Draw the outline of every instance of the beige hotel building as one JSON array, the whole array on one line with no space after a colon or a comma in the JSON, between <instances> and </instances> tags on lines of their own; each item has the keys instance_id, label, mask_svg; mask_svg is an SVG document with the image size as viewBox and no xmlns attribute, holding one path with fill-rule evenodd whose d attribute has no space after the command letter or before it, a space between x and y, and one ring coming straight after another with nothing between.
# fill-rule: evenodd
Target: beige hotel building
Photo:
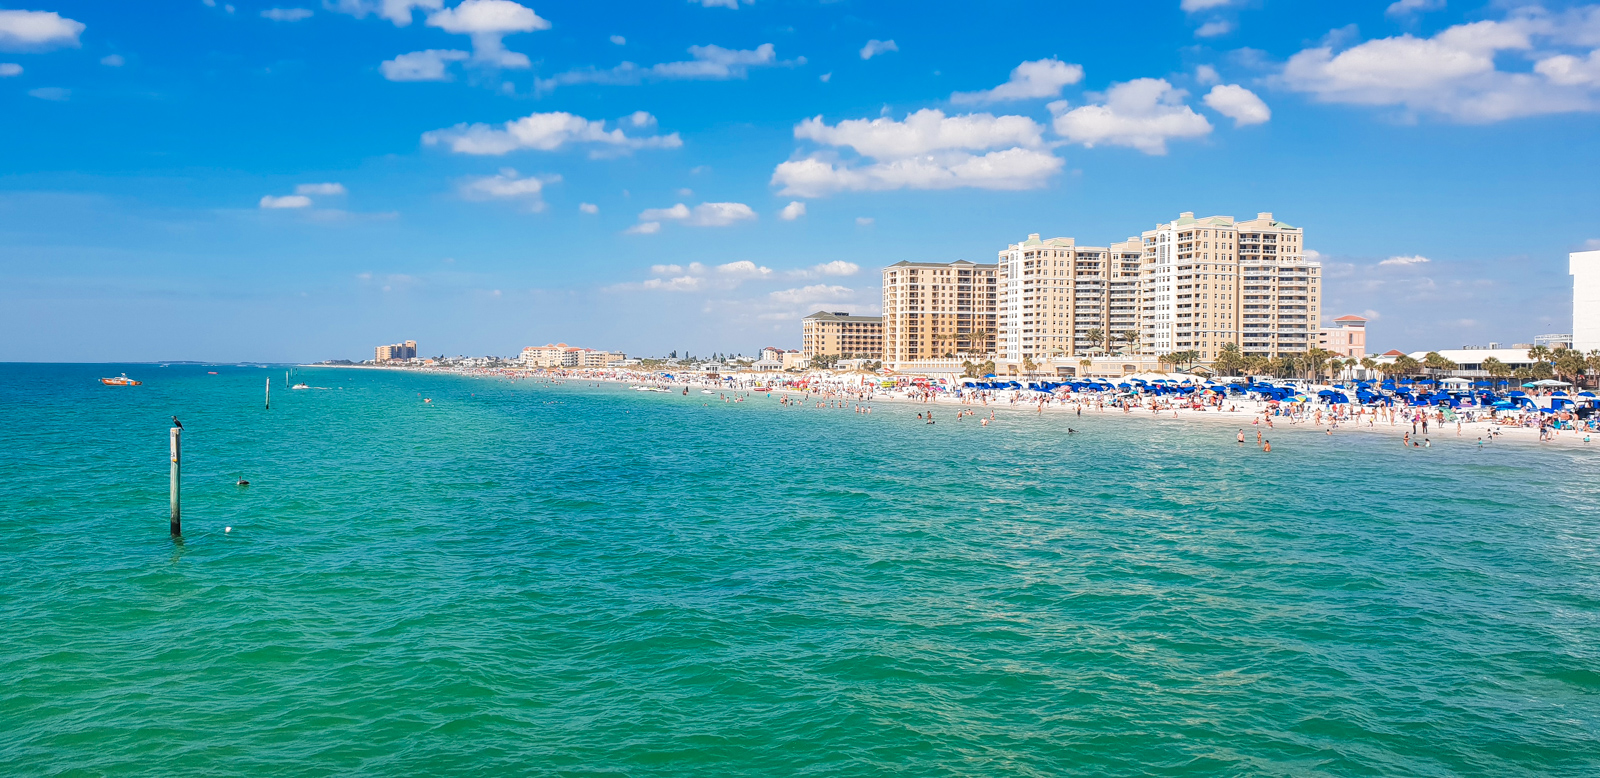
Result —
<instances>
[{"instance_id":1,"label":"beige hotel building","mask_svg":"<svg viewBox=\"0 0 1600 778\"><path fill-rule=\"evenodd\" d=\"M1237 343L1244 354L1272 357L1287 353L1304 352L1318 343L1321 263L1305 259L1303 230L1275 220L1272 213L1259 213L1255 219L1238 221L1228 215L1197 219L1188 211L1176 219L1143 233L1144 257L1141 273L1141 349L1153 354L1195 350L1203 362L1215 359L1224 343Z\"/></svg>"},{"instance_id":2,"label":"beige hotel building","mask_svg":"<svg viewBox=\"0 0 1600 778\"><path fill-rule=\"evenodd\" d=\"M1031 234L1026 241L1010 245L998 254L1000 357L1014 362L1027 358L1038 361L1105 352L1108 336L1115 347L1120 336L1139 332L1142 244L1136 237L1107 247L1077 246L1074 238L1061 237L1041 240L1039 234ZM1094 330L1101 332L1097 343L1089 337Z\"/></svg>"},{"instance_id":3,"label":"beige hotel building","mask_svg":"<svg viewBox=\"0 0 1600 778\"><path fill-rule=\"evenodd\" d=\"M884 319L880 316L855 316L845 312L818 312L803 318L802 345L801 353L808 361L820 355L881 359L884 349Z\"/></svg>"},{"instance_id":4,"label":"beige hotel building","mask_svg":"<svg viewBox=\"0 0 1600 778\"><path fill-rule=\"evenodd\" d=\"M988 355L994 353L1000 327L997 317L997 265L961 261L947 263L918 263L903 261L884 268L882 274L884 345L884 361L891 366L902 363L942 358L946 355Z\"/></svg>"}]
</instances>

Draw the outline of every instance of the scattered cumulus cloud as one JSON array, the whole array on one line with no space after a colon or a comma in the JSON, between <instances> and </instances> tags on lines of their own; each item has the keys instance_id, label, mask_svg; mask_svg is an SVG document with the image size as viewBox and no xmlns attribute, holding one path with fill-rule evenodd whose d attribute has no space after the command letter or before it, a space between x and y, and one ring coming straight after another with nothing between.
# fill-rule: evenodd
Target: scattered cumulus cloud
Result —
<instances>
[{"instance_id":1,"label":"scattered cumulus cloud","mask_svg":"<svg viewBox=\"0 0 1600 778\"><path fill-rule=\"evenodd\" d=\"M329 183L309 183L297 185L295 193L299 195L317 196L328 196L343 195L347 193L347 189L340 183L327 182Z\"/></svg>"},{"instance_id":2,"label":"scattered cumulus cloud","mask_svg":"<svg viewBox=\"0 0 1600 778\"><path fill-rule=\"evenodd\" d=\"M55 102L63 102L70 99L71 93L69 89L60 87L41 87L27 91L30 96L40 99Z\"/></svg>"},{"instance_id":3,"label":"scattered cumulus cloud","mask_svg":"<svg viewBox=\"0 0 1600 778\"><path fill-rule=\"evenodd\" d=\"M1265 123L1271 119L1271 112L1267 105L1254 93L1239 85L1219 85L1211 89L1202 100L1207 106L1229 118L1233 119L1236 127Z\"/></svg>"},{"instance_id":4,"label":"scattered cumulus cloud","mask_svg":"<svg viewBox=\"0 0 1600 778\"><path fill-rule=\"evenodd\" d=\"M700 203L692 209L683 203L679 203L667 208L646 209L639 214L640 223L654 223L673 221L692 226L713 227L728 226L743 221L754 220L758 215L746 204L734 202Z\"/></svg>"},{"instance_id":5,"label":"scattered cumulus cloud","mask_svg":"<svg viewBox=\"0 0 1600 778\"><path fill-rule=\"evenodd\" d=\"M424 133L422 137L424 145L443 145L456 153L479 155L500 155L519 150L555 151L569 145L586 145L592 147L591 156L603 156L629 153L636 149L681 147L682 141L678 134L637 136L626 135L621 128L606 129L606 120L591 120L565 112L533 113L497 126L480 123L458 124L453 127ZM637 113L626 120L637 123Z\"/></svg>"},{"instance_id":6,"label":"scattered cumulus cloud","mask_svg":"<svg viewBox=\"0 0 1600 778\"><path fill-rule=\"evenodd\" d=\"M1446 4L1445 0L1398 0L1387 7L1386 15L1397 17L1402 17L1417 13L1433 11L1443 9Z\"/></svg>"},{"instance_id":7,"label":"scattered cumulus cloud","mask_svg":"<svg viewBox=\"0 0 1600 778\"><path fill-rule=\"evenodd\" d=\"M1217 37L1228 34L1234 30L1234 23L1224 20L1212 20L1206 22L1196 29L1194 35L1201 38Z\"/></svg>"},{"instance_id":8,"label":"scattered cumulus cloud","mask_svg":"<svg viewBox=\"0 0 1600 778\"><path fill-rule=\"evenodd\" d=\"M111 54L100 59L100 64L111 67L123 67L126 63L125 58L121 55L117 54Z\"/></svg>"},{"instance_id":9,"label":"scattered cumulus cloud","mask_svg":"<svg viewBox=\"0 0 1600 778\"><path fill-rule=\"evenodd\" d=\"M836 260L827 263L819 264L804 269L789 271L786 276L793 278L804 278L808 279L830 277L845 277L857 274L860 270L860 266L855 263L840 260Z\"/></svg>"},{"instance_id":10,"label":"scattered cumulus cloud","mask_svg":"<svg viewBox=\"0 0 1600 778\"><path fill-rule=\"evenodd\" d=\"M1163 79L1142 78L1113 85L1100 97L1104 102L1068 110L1065 101L1050 104L1056 114L1053 125L1056 132L1071 141L1089 147L1101 144L1130 147L1152 155L1166 154L1168 139L1200 137L1213 131L1210 123L1182 102L1186 94Z\"/></svg>"},{"instance_id":11,"label":"scattered cumulus cloud","mask_svg":"<svg viewBox=\"0 0 1600 778\"><path fill-rule=\"evenodd\" d=\"M426 24L451 33L468 35L473 42L473 61L505 68L531 68L531 61L526 55L504 49L503 40L505 35L549 29L550 22L537 15L532 9L509 0L466 0L457 6L436 11L428 15Z\"/></svg>"},{"instance_id":12,"label":"scattered cumulus cloud","mask_svg":"<svg viewBox=\"0 0 1600 778\"><path fill-rule=\"evenodd\" d=\"M1410 256L1396 256L1383 260L1377 264L1381 266L1411 266L1429 263L1431 260L1425 257L1418 255Z\"/></svg>"},{"instance_id":13,"label":"scattered cumulus cloud","mask_svg":"<svg viewBox=\"0 0 1600 778\"><path fill-rule=\"evenodd\" d=\"M794 65L803 61L786 62L777 60L774 44L767 43L750 50L731 49L714 45L692 46L687 49L692 59L660 63L645 67L627 61L608 69L582 68L559 73L547 79L536 79L535 86L538 91L547 92L565 85L588 83L611 85L635 85L648 81L677 80L730 80L747 78L750 68Z\"/></svg>"},{"instance_id":14,"label":"scattered cumulus cloud","mask_svg":"<svg viewBox=\"0 0 1600 778\"><path fill-rule=\"evenodd\" d=\"M624 36L620 35L611 35L608 40L614 44L620 46L626 45L626 40Z\"/></svg>"},{"instance_id":15,"label":"scattered cumulus cloud","mask_svg":"<svg viewBox=\"0 0 1600 778\"><path fill-rule=\"evenodd\" d=\"M1042 138L1044 127L1025 116L996 116L986 113L949 116L936 109L924 109L899 120L891 118L846 120L830 126L819 116L804 120L795 129L795 138L833 148L779 164L770 182L783 194L816 198L840 191L877 191L899 189L943 189L965 187L992 189L1025 189L1041 187L1064 163L1049 152ZM850 149L859 159L843 159L836 149Z\"/></svg>"},{"instance_id":16,"label":"scattered cumulus cloud","mask_svg":"<svg viewBox=\"0 0 1600 778\"><path fill-rule=\"evenodd\" d=\"M784 220L793 221L805 215L806 211L806 207L805 203L798 201L792 201L779 212L779 217Z\"/></svg>"},{"instance_id":17,"label":"scattered cumulus cloud","mask_svg":"<svg viewBox=\"0 0 1600 778\"><path fill-rule=\"evenodd\" d=\"M899 52L898 47L894 40L881 41L876 39L871 39L858 51L862 60L869 60L875 56L890 52Z\"/></svg>"},{"instance_id":18,"label":"scattered cumulus cloud","mask_svg":"<svg viewBox=\"0 0 1600 778\"><path fill-rule=\"evenodd\" d=\"M475 200L509 200L521 202L532 212L544 211L546 204L542 198L543 186L561 181L559 175L520 177L515 169L503 168L495 175L469 179L461 185L461 193L465 198Z\"/></svg>"},{"instance_id":19,"label":"scattered cumulus cloud","mask_svg":"<svg viewBox=\"0 0 1600 778\"><path fill-rule=\"evenodd\" d=\"M1291 55L1277 80L1285 87L1308 94L1320 102L1400 108L1409 115L1429 114L1460 122L1485 123L1526 116L1600 110L1600 72L1585 69L1596 61L1593 47L1600 43L1600 7L1590 6L1554 13L1533 5L1512 10L1505 19L1480 21L1451 26L1428 38L1405 35L1370 40L1345 48L1332 42ZM1517 57L1532 63L1532 72L1500 68L1498 62ZM1580 51L1560 51L1560 47L1581 47Z\"/></svg>"},{"instance_id":20,"label":"scattered cumulus cloud","mask_svg":"<svg viewBox=\"0 0 1600 778\"><path fill-rule=\"evenodd\" d=\"M858 226L870 226L875 223L875 219L871 217L856 217L855 222Z\"/></svg>"},{"instance_id":21,"label":"scattered cumulus cloud","mask_svg":"<svg viewBox=\"0 0 1600 778\"><path fill-rule=\"evenodd\" d=\"M828 83L831 79L832 73L831 71L820 76L819 75L819 80L824 83Z\"/></svg>"},{"instance_id":22,"label":"scattered cumulus cloud","mask_svg":"<svg viewBox=\"0 0 1600 778\"><path fill-rule=\"evenodd\" d=\"M310 197L302 195L270 196L260 198L259 207L263 209L293 209L306 208L312 206L312 201Z\"/></svg>"},{"instance_id":23,"label":"scattered cumulus cloud","mask_svg":"<svg viewBox=\"0 0 1600 778\"><path fill-rule=\"evenodd\" d=\"M692 4L697 3L705 8L714 8L718 7L725 8L732 10L738 10L741 0L688 0ZM742 0L744 4L749 5L753 4L755 0Z\"/></svg>"},{"instance_id":24,"label":"scattered cumulus cloud","mask_svg":"<svg viewBox=\"0 0 1600 778\"><path fill-rule=\"evenodd\" d=\"M799 306L850 300L854 295L854 290L843 286L835 285L818 284L798 288L774 291L769 293L768 297L776 303Z\"/></svg>"},{"instance_id":25,"label":"scattered cumulus cloud","mask_svg":"<svg viewBox=\"0 0 1600 778\"><path fill-rule=\"evenodd\" d=\"M579 204L578 209L582 214L594 215L599 213L599 208L596 204L584 202Z\"/></svg>"},{"instance_id":26,"label":"scattered cumulus cloud","mask_svg":"<svg viewBox=\"0 0 1600 778\"><path fill-rule=\"evenodd\" d=\"M436 11L442 9L444 5L443 0L324 0L323 5L327 10L351 15L361 18L373 14L390 21L401 28L410 25L413 20L413 9L425 11ZM215 0L206 0L206 5L213 5Z\"/></svg>"},{"instance_id":27,"label":"scattered cumulus cloud","mask_svg":"<svg viewBox=\"0 0 1600 778\"><path fill-rule=\"evenodd\" d=\"M285 22L295 22L310 18L315 13L309 9L299 8L270 8L260 12L261 17L274 21Z\"/></svg>"},{"instance_id":28,"label":"scattered cumulus cloud","mask_svg":"<svg viewBox=\"0 0 1600 778\"><path fill-rule=\"evenodd\" d=\"M624 234L637 234L646 235L658 233L661 228L661 222L642 222L626 229Z\"/></svg>"},{"instance_id":29,"label":"scattered cumulus cloud","mask_svg":"<svg viewBox=\"0 0 1600 778\"><path fill-rule=\"evenodd\" d=\"M63 47L80 47L79 36L87 26L83 23L61 16L56 12L21 10L0 10L0 50L17 51L39 51Z\"/></svg>"},{"instance_id":30,"label":"scattered cumulus cloud","mask_svg":"<svg viewBox=\"0 0 1600 778\"><path fill-rule=\"evenodd\" d=\"M956 104L988 103L1019 100L1058 97L1064 86L1078 83L1083 79L1084 71L1081 65L1067 63L1052 58L1033 61L1025 61L1012 70L1007 82L991 89L975 92L959 92L952 94L951 101Z\"/></svg>"},{"instance_id":31,"label":"scattered cumulus cloud","mask_svg":"<svg viewBox=\"0 0 1600 778\"><path fill-rule=\"evenodd\" d=\"M1181 10L1190 13L1226 7L1238 0L1181 0L1180 5Z\"/></svg>"},{"instance_id":32,"label":"scattered cumulus cloud","mask_svg":"<svg viewBox=\"0 0 1600 778\"><path fill-rule=\"evenodd\" d=\"M716 266L715 271L721 275L749 279L758 279L771 277L773 273L772 269L747 260L741 260Z\"/></svg>"},{"instance_id":33,"label":"scattered cumulus cloud","mask_svg":"<svg viewBox=\"0 0 1600 778\"><path fill-rule=\"evenodd\" d=\"M0 63L0 77L13 77L23 74L23 69L21 65L16 63Z\"/></svg>"},{"instance_id":34,"label":"scattered cumulus cloud","mask_svg":"<svg viewBox=\"0 0 1600 778\"><path fill-rule=\"evenodd\" d=\"M400 82L415 81L447 81L452 79L447 63L465 61L471 56L467 51L430 49L400 55L391 60L383 61L379 67L382 74L387 80Z\"/></svg>"}]
</instances>

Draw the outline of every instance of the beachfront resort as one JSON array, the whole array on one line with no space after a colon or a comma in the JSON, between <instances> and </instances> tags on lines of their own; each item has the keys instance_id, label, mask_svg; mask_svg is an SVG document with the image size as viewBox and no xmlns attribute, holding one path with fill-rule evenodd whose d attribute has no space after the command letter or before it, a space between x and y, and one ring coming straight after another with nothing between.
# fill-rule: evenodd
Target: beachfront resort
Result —
<instances>
[{"instance_id":1,"label":"beachfront resort","mask_svg":"<svg viewBox=\"0 0 1600 778\"><path fill-rule=\"evenodd\" d=\"M415 340L378 348L374 364L526 375L538 373L624 381L665 392L668 385L749 392L794 391L858 405L878 399L1057 408L1188 413L1247 413L1255 423L1278 415L1322 425L1423 422L1537 429L1540 439L1566 431L1597 431L1595 386L1600 380L1600 250L1570 254L1574 315L1573 333L1540 335L1525 343L1472 345L1423 351L1370 351L1367 317L1346 314L1324 321L1322 268L1302 229L1263 211L1248 219L1185 213L1133 236L1103 245L1080 244L1076 238L1030 235L999 250L993 263L899 261L882 268L881 312L818 311L800 320L799 348L764 346L756 354L630 358L625 352L554 343L526 348L516 357L417 358Z\"/></svg>"}]
</instances>

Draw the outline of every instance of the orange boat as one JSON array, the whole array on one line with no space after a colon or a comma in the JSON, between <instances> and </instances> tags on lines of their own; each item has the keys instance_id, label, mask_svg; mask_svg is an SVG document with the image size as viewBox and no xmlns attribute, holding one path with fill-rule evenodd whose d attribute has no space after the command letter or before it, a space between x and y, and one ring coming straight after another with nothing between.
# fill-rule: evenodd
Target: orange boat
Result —
<instances>
[{"instance_id":1,"label":"orange boat","mask_svg":"<svg viewBox=\"0 0 1600 778\"><path fill-rule=\"evenodd\" d=\"M142 382L128 378L125 373L119 377L111 378L100 378L101 384L112 386L141 386Z\"/></svg>"}]
</instances>

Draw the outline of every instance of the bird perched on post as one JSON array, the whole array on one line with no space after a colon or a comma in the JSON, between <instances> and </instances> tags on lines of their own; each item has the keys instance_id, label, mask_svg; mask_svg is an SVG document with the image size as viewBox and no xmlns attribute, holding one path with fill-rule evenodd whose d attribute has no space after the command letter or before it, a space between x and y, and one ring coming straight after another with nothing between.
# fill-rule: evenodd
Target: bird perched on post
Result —
<instances>
[{"instance_id":1,"label":"bird perched on post","mask_svg":"<svg viewBox=\"0 0 1600 778\"><path fill-rule=\"evenodd\" d=\"M180 429L184 429L182 424L175 415L171 417L174 427Z\"/></svg>"}]
</instances>

